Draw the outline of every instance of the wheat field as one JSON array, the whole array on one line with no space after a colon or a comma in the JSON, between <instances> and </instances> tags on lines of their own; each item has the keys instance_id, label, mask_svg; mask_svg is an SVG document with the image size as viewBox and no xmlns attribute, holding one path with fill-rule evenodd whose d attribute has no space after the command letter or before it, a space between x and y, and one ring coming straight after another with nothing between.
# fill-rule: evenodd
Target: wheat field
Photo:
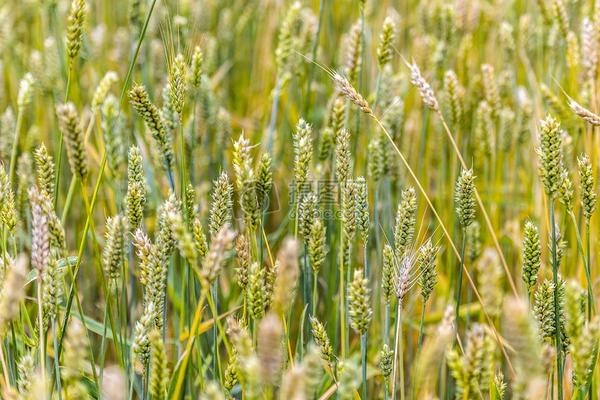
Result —
<instances>
[{"instance_id":1,"label":"wheat field","mask_svg":"<svg viewBox=\"0 0 600 400\"><path fill-rule=\"evenodd\" d=\"M600 57L600 0L125 0L2 0L0 4L0 398L10 400L131 399L245 399L249 400L404 399L600 399L598 361L600 318L598 313L600 222L595 214L600 147L599 61Z\"/></svg>"}]
</instances>

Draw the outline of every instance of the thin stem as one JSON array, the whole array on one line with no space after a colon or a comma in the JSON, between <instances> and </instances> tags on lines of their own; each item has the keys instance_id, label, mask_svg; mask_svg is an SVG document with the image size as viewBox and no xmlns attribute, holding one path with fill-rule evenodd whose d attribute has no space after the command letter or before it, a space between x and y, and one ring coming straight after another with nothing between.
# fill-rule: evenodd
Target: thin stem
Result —
<instances>
[{"instance_id":1,"label":"thin stem","mask_svg":"<svg viewBox=\"0 0 600 400\"><path fill-rule=\"evenodd\" d=\"M340 265L339 288L339 294L338 292L339 300L340 326L341 335L340 336L340 347L341 359L345 358L346 339L345 312L345 290L344 263L344 241L343 228L341 223L340 226Z\"/></svg>"},{"instance_id":2,"label":"thin stem","mask_svg":"<svg viewBox=\"0 0 600 400\"><path fill-rule=\"evenodd\" d=\"M57 157L57 166L55 179L54 196L54 204L56 208L58 198L59 187L60 181L60 177L62 172L63 160L62 156L64 144L64 136L61 130L59 137L59 141ZM69 94L72 81L72 74L73 70L72 65L72 61L69 61L68 67L67 78L67 85L66 85L64 101L66 103L68 99ZM57 42L60 43L60 41Z\"/></svg>"},{"instance_id":3,"label":"thin stem","mask_svg":"<svg viewBox=\"0 0 600 400\"><path fill-rule=\"evenodd\" d=\"M590 269L590 265L588 262L588 258L584 249L584 245L580 234L579 229L576 218L573 212L573 210L569 210L568 213L572 221L576 235L577 244L578 250L583 260L584 271L586 275L587 291L588 315L588 321L591 317L591 313L593 305L593 296L591 278Z\"/></svg>"},{"instance_id":4,"label":"thin stem","mask_svg":"<svg viewBox=\"0 0 600 400\"><path fill-rule=\"evenodd\" d=\"M40 359L39 363L41 371L42 382L46 382L45 353L45 338L43 324L43 317L42 294L42 275L40 270L38 270L38 275L37 279L38 283L37 287L38 307L38 317L39 349Z\"/></svg>"},{"instance_id":5,"label":"thin stem","mask_svg":"<svg viewBox=\"0 0 600 400\"><path fill-rule=\"evenodd\" d=\"M279 104L280 90L281 85L279 76L278 75L276 82L273 94L273 98L271 110L268 134L268 151L271 155L273 152L274 133L277 117L278 108Z\"/></svg>"},{"instance_id":6,"label":"thin stem","mask_svg":"<svg viewBox=\"0 0 600 400\"><path fill-rule=\"evenodd\" d=\"M76 175L73 175L70 183L62 214L61 219L61 223L64 225L66 221L67 216L71 206L74 193L76 187L77 179Z\"/></svg>"},{"instance_id":7,"label":"thin stem","mask_svg":"<svg viewBox=\"0 0 600 400\"><path fill-rule=\"evenodd\" d=\"M316 317L317 306L317 302L318 292L317 288L318 282L318 273L317 271L313 271L313 278L312 299L312 315Z\"/></svg>"},{"instance_id":8,"label":"thin stem","mask_svg":"<svg viewBox=\"0 0 600 400\"><path fill-rule=\"evenodd\" d=\"M2 342L0 342L0 360L2 364L3 373L5 382L6 386L10 386L10 381L8 373L8 368L7 366Z\"/></svg>"},{"instance_id":9,"label":"thin stem","mask_svg":"<svg viewBox=\"0 0 600 400\"><path fill-rule=\"evenodd\" d=\"M62 134L62 130L59 134L59 141L57 157L57 167L55 179L54 194L54 207L56 208L58 200L59 188L60 179L62 164L62 155L64 143L63 132Z\"/></svg>"},{"instance_id":10,"label":"thin stem","mask_svg":"<svg viewBox=\"0 0 600 400\"><path fill-rule=\"evenodd\" d=\"M210 297L211 301L209 306L213 315L214 324L212 329L213 349L213 358L212 362L213 372L216 376L217 364L220 364L219 354L218 350L217 333L217 329L218 313L216 307L218 296L218 288L217 279L212 285L211 295ZM214 376L215 380L218 377Z\"/></svg>"},{"instance_id":11,"label":"thin stem","mask_svg":"<svg viewBox=\"0 0 600 400\"><path fill-rule=\"evenodd\" d=\"M367 400L367 342L367 333L365 332L361 337L361 353L362 375L362 398Z\"/></svg>"},{"instance_id":12,"label":"thin stem","mask_svg":"<svg viewBox=\"0 0 600 400\"><path fill-rule=\"evenodd\" d=\"M16 164L20 139L20 133L22 129L22 123L23 119L21 106L19 108L17 114L17 118L14 135L14 140L11 153L9 172L11 187L14 187L15 183L16 175Z\"/></svg>"},{"instance_id":13,"label":"thin stem","mask_svg":"<svg viewBox=\"0 0 600 400\"><path fill-rule=\"evenodd\" d=\"M57 356L58 352L58 348L56 324L56 318L54 318L52 322L53 347L54 351L54 381L56 385L57 389L58 399L61 400L62 398L62 389L60 371L59 359Z\"/></svg>"},{"instance_id":14,"label":"thin stem","mask_svg":"<svg viewBox=\"0 0 600 400\"><path fill-rule=\"evenodd\" d=\"M386 303L385 307L384 324L384 344L388 344L389 340L389 332L390 314L389 309L390 311L390 304Z\"/></svg>"},{"instance_id":15,"label":"thin stem","mask_svg":"<svg viewBox=\"0 0 600 400\"><path fill-rule=\"evenodd\" d=\"M549 213L550 211L551 229L551 236L552 268L554 288L554 304L555 324L556 328L555 333L557 372L558 396L558 400L563 400L563 384L562 380L563 376L562 353L561 333L560 324L559 302L558 298L559 294L558 267L559 268L557 255L556 230L554 210L554 198L549 199L550 204Z\"/></svg>"},{"instance_id":16,"label":"thin stem","mask_svg":"<svg viewBox=\"0 0 600 400\"><path fill-rule=\"evenodd\" d=\"M422 347L422 343L424 334L424 319L426 307L426 302L424 298L423 300L421 314L419 329L418 348L419 351Z\"/></svg>"},{"instance_id":17,"label":"thin stem","mask_svg":"<svg viewBox=\"0 0 600 400\"><path fill-rule=\"evenodd\" d=\"M303 258L303 269L302 267L303 273L303 291L304 303L308 310L312 310L312 300L310 284L311 282L310 276L310 272L311 268L308 262L306 247ZM310 331L308 329L308 324L304 324L306 328L304 333L308 335Z\"/></svg>"},{"instance_id":18,"label":"thin stem","mask_svg":"<svg viewBox=\"0 0 600 400\"><path fill-rule=\"evenodd\" d=\"M395 344L393 369L392 388L392 400L396 400L396 385L398 372L400 376L400 399L404 400L404 374L403 357L402 320L401 299L398 299L398 303L396 311L396 323Z\"/></svg>"},{"instance_id":19,"label":"thin stem","mask_svg":"<svg viewBox=\"0 0 600 400\"><path fill-rule=\"evenodd\" d=\"M317 28L311 52L311 60L316 61L317 56L317 52L319 44L320 35L322 28L322 23L323 21L325 0L319 0L319 15ZM305 103L304 114L306 115L310 107L311 99L310 91L314 77L315 67L316 69L316 62L310 63L310 68L309 75L307 81L306 92L305 96L307 100Z\"/></svg>"},{"instance_id":20,"label":"thin stem","mask_svg":"<svg viewBox=\"0 0 600 400\"><path fill-rule=\"evenodd\" d=\"M588 286L588 322L591 318L592 312L595 312L595 301L592 290L591 279L589 278L591 275L591 254L590 231L590 221L586 220L585 228L586 242L586 261L588 281L587 280Z\"/></svg>"},{"instance_id":21,"label":"thin stem","mask_svg":"<svg viewBox=\"0 0 600 400\"><path fill-rule=\"evenodd\" d=\"M464 266L464 258L466 243L466 231L463 227L463 233L462 237L461 250L460 265L458 271L456 285L456 326L458 332L459 320L460 315L459 315L461 299L462 283L462 278Z\"/></svg>"},{"instance_id":22,"label":"thin stem","mask_svg":"<svg viewBox=\"0 0 600 400\"><path fill-rule=\"evenodd\" d=\"M99 364L100 370L99 379L101 383L103 381L104 367L105 365L106 347L107 321L109 311L108 300L104 310L103 323L103 332L101 342L101 348Z\"/></svg>"}]
</instances>

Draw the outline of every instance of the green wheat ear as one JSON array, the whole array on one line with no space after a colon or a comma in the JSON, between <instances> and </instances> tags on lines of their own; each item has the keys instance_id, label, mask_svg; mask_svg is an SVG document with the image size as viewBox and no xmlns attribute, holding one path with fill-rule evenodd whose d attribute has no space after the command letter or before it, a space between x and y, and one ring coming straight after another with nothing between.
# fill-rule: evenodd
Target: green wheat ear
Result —
<instances>
[{"instance_id":1,"label":"green wheat ear","mask_svg":"<svg viewBox=\"0 0 600 400\"><path fill-rule=\"evenodd\" d=\"M125 133L125 117L121 113L121 109L117 98L113 94L108 94L106 98L103 102L100 110L101 118L101 125L104 135L104 142L109 166L117 177L121 177L125 172L127 160L126 131Z\"/></svg>"},{"instance_id":2,"label":"green wheat ear","mask_svg":"<svg viewBox=\"0 0 600 400\"><path fill-rule=\"evenodd\" d=\"M151 360L150 377L149 384L151 397L157 399L162 399L166 397L167 388L169 379L169 372L167 364L167 357L162 340L162 337L160 333L157 329L153 329L148 336L150 344Z\"/></svg>"},{"instance_id":3,"label":"green wheat ear","mask_svg":"<svg viewBox=\"0 0 600 400\"><path fill-rule=\"evenodd\" d=\"M408 187L401 192L401 200L397 210L395 223L394 234L395 254L398 259L400 259L405 255L406 251L412 244L416 222L417 200L415 189L412 187Z\"/></svg>"},{"instance_id":4,"label":"green wheat ear","mask_svg":"<svg viewBox=\"0 0 600 400\"><path fill-rule=\"evenodd\" d=\"M41 144L34 153L34 158L36 165L36 180L40 190L45 191L52 199L54 194L55 172L55 167L53 159L49 154L44 144Z\"/></svg>"},{"instance_id":5,"label":"green wheat ear","mask_svg":"<svg viewBox=\"0 0 600 400\"><path fill-rule=\"evenodd\" d=\"M473 170L471 169L463 169L456 183L455 194L455 204L457 216L459 223L463 229L468 228L475 219L475 213L476 203L474 195L475 195L475 188Z\"/></svg>"},{"instance_id":6,"label":"green wheat ear","mask_svg":"<svg viewBox=\"0 0 600 400\"><path fill-rule=\"evenodd\" d=\"M137 372L145 375L150 361L151 352L149 335L154 328L154 323L156 312L153 302L147 302L144 307L144 311L142 315L135 325L134 332L134 337L131 349L134 357L134 367Z\"/></svg>"},{"instance_id":7,"label":"green wheat ear","mask_svg":"<svg viewBox=\"0 0 600 400\"><path fill-rule=\"evenodd\" d=\"M357 211L358 207L358 186L356 181L348 181L342 188L342 216L344 236L347 242L353 239L357 231L358 225L358 215Z\"/></svg>"},{"instance_id":8,"label":"green wheat ear","mask_svg":"<svg viewBox=\"0 0 600 400\"><path fill-rule=\"evenodd\" d=\"M122 265L124 260L125 246L125 238L126 226L125 219L120 215L116 215L116 216L108 218L106 223L105 244L102 255L102 259L105 272L112 284L115 284L120 277Z\"/></svg>"},{"instance_id":9,"label":"green wheat ear","mask_svg":"<svg viewBox=\"0 0 600 400\"><path fill-rule=\"evenodd\" d=\"M322 360L331 365L332 365L335 359L333 348L331 344L325 328L323 324L315 317L311 315L310 320L312 332L313 337L316 343L319 347Z\"/></svg>"},{"instance_id":10,"label":"green wheat ear","mask_svg":"<svg viewBox=\"0 0 600 400\"><path fill-rule=\"evenodd\" d=\"M564 309L565 305L565 281L560 277L558 285L558 315L559 326L556 326L554 299L554 283L550 280L545 280L539 285L534 297L534 313L537 319L541 336L549 340L553 339L557 330L561 336L561 342L564 350L568 349L569 341L565 327L566 318Z\"/></svg>"},{"instance_id":11,"label":"green wheat ear","mask_svg":"<svg viewBox=\"0 0 600 400\"><path fill-rule=\"evenodd\" d=\"M259 205L261 211L265 212L268 205L269 198L273 187L273 182L272 161L271 157L268 153L264 153L261 158L259 164L257 173L256 188Z\"/></svg>"},{"instance_id":12,"label":"green wheat ear","mask_svg":"<svg viewBox=\"0 0 600 400\"><path fill-rule=\"evenodd\" d=\"M50 241L49 216L45 207L43 206L44 200L43 194L34 186L29 190L29 197L31 205L31 222L32 226L31 233L31 261L32 267L36 269L38 274L42 274L47 266L50 256Z\"/></svg>"},{"instance_id":13,"label":"green wheat ear","mask_svg":"<svg viewBox=\"0 0 600 400\"><path fill-rule=\"evenodd\" d=\"M98 85L92 99L92 110L98 111L103 104L107 97L109 93L111 86L117 82L118 78L117 74L113 71L108 71L104 76Z\"/></svg>"},{"instance_id":14,"label":"green wheat ear","mask_svg":"<svg viewBox=\"0 0 600 400\"><path fill-rule=\"evenodd\" d=\"M257 321L263 317L267 299L266 298L265 268L256 262L255 262L250 265L248 283L246 294L249 311L252 318Z\"/></svg>"},{"instance_id":15,"label":"green wheat ear","mask_svg":"<svg viewBox=\"0 0 600 400\"><path fill-rule=\"evenodd\" d=\"M444 89L446 102L450 117L451 124L456 127L459 126L462 120L464 107L463 105L462 90L456 74L453 70L447 70L444 76Z\"/></svg>"},{"instance_id":16,"label":"green wheat ear","mask_svg":"<svg viewBox=\"0 0 600 400\"><path fill-rule=\"evenodd\" d=\"M9 232L13 232L17 224L17 211L14 192L10 183L10 179L8 174L5 170L3 165L0 165L0 220Z\"/></svg>"},{"instance_id":17,"label":"green wheat ear","mask_svg":"<svg viewBox=\"0 0 600 400\"><path fill-rule=\"evenodd\" d=\"M42 297L43 327L44 332L48 327L50 322L54 321L57 317L62 294L62 279L64 272L64 270L60 268L58 262L59 256L55 250L51 255L47 267L44 272L42 279L42 286L43 292Z\"/></svg>"},{"instance_id":18,"label":"green wheat ear","mask_svg":"<svg viewBox=\"0 0 600 400\"><path fill-rule=\"evenodd\" d=\"M368 199L368 193L367 182L364 177L361 176L356 179L355 183L357 187L357 215L358 231L361 241L366 248L368 240L370 231L370 221Z\"/></svg>"},{"instance_id":19,"label":"green wheat ear","mask_svg":"<svg viewBox=\"0 0 600 400\"><path fill-rule=\"evenodd\" d=\"M522 273L522 278L526 286L528 293L531 295L533 287L536 285L538 273L541 265L541 246L538 228L530 221L526 221L524 227L522 256L523 260Z\"/></svg>"},{"instance_id":20,"label":"green wheat ear","mask_svg":"<svg viewBox=\"0 0 600 400\"><path fill-rule=\"evenodd\" d=\"M160 115L166 131L168 134L173 135L174 131L179 127L181 121L180 114L176 111L175 104L176 101L174 91L171 87L171 83L167 82L161 91L163 102L162 106L160 110Z\"/></svg>"},{"instance_id":21,"label":"green wheat ear","mask_svg":"<svg viewBox=\"0 0 600 400\"><path fill-rule=\"evenodd\" d=\"M318 159L320 162L324 162L330 159L333 152L334 142L334 137L333 130L331 127L327 127L322 130L321 135L321 139L319 144L318 155Z\"/></svg>"},{"instance_id":22,"label":"green wheat ear","mask_svg":"<svg viewBox=\"0 0 600 400\"><path fill-rule=\"evenodd\" d=\"M358 74L361 67L362 59L361 60L362 46L361 40L362 36L362 23L359 19L351 28L347 36L345 52L346 53L345 74L348 78L349 82L354 84L358 84Z\"/></svg>"},{"instance_id":23,"label":"green wheat ear","mask_svg":"<svg viewBox=\"0 0 600 400\"><path fill-rule=\"evenodd\" d=\"M192 229L193 245L196 251L202 260L206 256L208 249L207 241L206 237L202 223L198 217L195 217L192 223Z\"/></svg>"},{"instance_id":24,"label":"green wheat ear","mask_svg":"<svg viewBox=\"0 0 600 400\"><path fill-rule=\"evenodd\" d=\"M380 357L378 366L381 372L385 379L389 379L393 369L393 365L394 351L389 348L387 344L384 344L379 356Z\"/></svg>"},{"instance_id":25,"label":"green wheat ear","mask_svg":"<svg viewBox=\"0 0 600 400\"><path fill-rule=\"evenodd\" d=\"M84 0L73 0L68 17L67 30L67 53L70 65L72 65L75 59L78 55L81 49L85 19L86 4Z\"/></svg>"},{"instance_id":26,"label":"green wheat ear","mask_svg":"<svg viewBox=\"0 0 600 400\"><path fill-rule=\"evenodd\" d=\"M142 220L146 203L147 191L147 186L144 173L143 164L143 159L140 150L137 146L131 146L128 157L127 191L125 201L129 229L133 233L138 228Z\"/></svg>"},{"instance_id":27,"label":"green wheat ear","mask_svg":"<svg viewBox=\"0 0 600 400\"><path fill-rule=\"evenodd\" d=\"M469 393L480 393L486 390L492 375L491 367L493 364L493 360L495 349L494 343L487 333L482 325L476 324L467 332L467 338L465 354L461 356L456 349L450 350L447 355L448 365L456 383L458 395L462 396L469 397Z\"/></svg>"},{"instance_id":28,"label":"green wheat ear","mask_svg":"<svg viewBox=\"0 0 600 400\"><path fill-rule=\"evenodd\" d=\"M573 209L573 199L574 195L573 186L572 182L566 169L564 169L560 175L560 183L559 190L560 194L559 199L560 197L560 202L564 205L567 212L571 212Z\"/></svg>"},{"instance_id":29,"label":"green wheat ear","mask_svg":"<svg viewBox=\"0 0 600 400\"><path fill-rule=\"evenodd\" d=\"M192 54L190 73L191 73L191 82L193 87L197 90L200 86L203 69L204 56L202 51L199 46L195 46L194 50Z\"/></svg>"},{"instance_id":30,"label":"green wheat ear","mask_svg":"<svg viewBox=\"0 0 600 400\"><path fill-rule=\"evenodd\" d=\"M352 172L350 147L350 140L349 133L346 129L342 129L337 136L335 151L335 171L337 182L341 184L345 183L349 178Z\"/></svg>"},{"instance_id":31,"label":"green wheat ear","mask_svg":"<svg viewBox=\"0 0 600 400\"><path fill-rule=\"evenodd\" d=\"M369 304L369 292L367 279L363 277L362 269L357 269L354 274L354 278L348 290L348 306L350 319L352 328L362 335L366 332L371 321L373 312Z\"/></svg>"},{"instance_id":32,"label":"green wheat ear","mask_svg":"<svg viewBox=\"0 0 600 400\"><path fill-rule=\"evenodd\" d=\"M26 353L28 354L23 355L19 361L18 366L19 377L17 381L17 387L22 395L28 396L34 384L35 372L35 366L34 359L31 353Z\"/></svg>"},{"instance_id":33,"label":"green wheat ear","mask_svg":"<svg viewBox=\"0 0 600 400\"><path fill-rule=\"evenodd\" d=\"M305 121L306 120L300 119L296 127L296 130L293 136L294 146L294 173L296 186L300 189L307 181L312 155L312 126Z\"/></svg>"},{"instance_id":34,"label":"green wheat ear","mask_svg":"<svg viewBox=\"0 0 600 400\"><path fill-rule=\"evenodd\" d=\"M256 187L256 178L255 173L252 167L253 161L250 152L251 147L248 139L241 133L238 139L233 143L233 164L236 180L236 189L240 191L239 202L241 208L244 214L244 222L246 227L251 230L255 230L258 226L260 215L259 205Z\"/></svg>"},{"instance_id":35,"label":"green wheat ear","mask_svg":"<svg viewBox=\"0 0 600 400\"><path fill-rule=\"evenodd\" d=\"M394 252L391 246L385 243L382 258L382 271L381 286L384 299L386 305L390 305L392 301L395 296L394 289L394 279L395 275Z\"/></svg>"},{"instance_id":36,"label":"green wheat ear","mask_svg":"<svg viewBox=\"0 0 600 400\"><path fill-rule=\"evenodd\" d=\"M345 102L343 97L337 95L334 99L329 117L329 125L333 132L333 139L336 144L337 140L340 134L345 127L346 102Z\"/></svg>"},{"instance_id":37,"label":"green wheat ear","mask_svg":"<svg viewBox=\"0 0 600 400\"><path fill-rule=\"evenodd\" d=\"M558 27L559 27L560 31L564 38L568 37L569 27L569 19L566 8L565 3L561 0L553 0L552 5L552 9L554 20Z\"/></svg>"},{"instance_id":38,"label":"green wheat ear","mask_svg":"<svg viewBox=\"0 0 600 400\"><path fill-rule=\"evenodd\" d=\"M494 388L498 399L500 400L504 400L505 398L508 385L506 381L502 372L498 372L494 377Z\"/></svg>"},{"instance_id":39,"label":"green wheat ear","mask_svg":"<svg viewBox=\"0 0 600 400\"><path fill-rule=\"evenodd\" d=\"M548 115L540 124L540 145L537 150L538 156L540 161L539 170L546 194L553 198L557 195L560 185L560 176L563 167L562 154L562 149L560 125L557 121Z\"/></svg>"},{"instance_id":40,"label":"green wheat ear","mask_svg":"<svg viewBox=\"0 0 600 400\"><path fill-rule=\"evenodd\" d=\"M303 237L305 241L308 241L314 221L318 218L319 214L319 208L318 210L319 200L315 193L310 192L302 196L299 203L298 208L298 219L299 231Z\"/></svg>"},{"instance_id":41,"label":"green wheat ear","mask_svg":"<svg viewBox=\"0 0 600 400\"><path fill-rule=\"evenodd\" d=\"M214 189L211 198L211 206L209 220L209 231L211 238L217 235L217 234L225 224L230 223L232 219L233 195L233 188L229 181L229 178L226 172L222 172L218 179L213 184Z\"/></svg>"},{"instance_id":42,"label":"green wheat ear","mask_svg":"<svg viewBox=\"0 0 600 400\"><path fill-rule=\"evenodd\" d=\"M245 235L239 235L236 241L235 247L236 251L236 257L237 265L235 270L236 272L236 280L238 285L243 293L246 289L248 285L249 277L249 269L251 260L250 251L250 245Z\"/></svg>"},{"instance_id":43,"label":"green wheat ear","mask_svg":"<svg viewBox=\"0 0 600 400\"><path fill-rule=\"evenodd\" d=\"M420 247L417 255L416 264L419 269L420 277L419 281L421 288L421 295L424 301L428 300L437 282L436 259L439 248L433 245L430 238L427 242Z\"/></svg>"},{"instance_id":44,"label":"green wheat ear","mask_svg":"<svg viewBox=\"0 0 600 400\"><path fill-rule=\"evenodd\" d=\"M483 64L481 67L482 82L484 91L485 99L489 105L491 110L491 114L494 119L498 117L500 110L500 96L498 86L496 80L494 69L491 65L487 64Z\"/></svg>"},{"instance_id":45,"label":"green wheat ear","mask_svg":"<svg viewBox=\"0 0 600 400\"><path fill-rule=\"evenodd\" d=\"M386 166L384 141L382 135L378 134L373 136L369 143L368 148L368 177L372 180L376 186L381 180L385 171Z\"/></svg>"},{"instance_id":46,"label":"green wheat ear","mask_svg":"<svg viewBox=\"0 0 600 400\"><path fill-rule=\"evenodd\" d=\"M488 158L492 155L496 144L492 140L494 139L488 133L494 131L494 122L493 124L491 109L487 101L481 101L478 105L475 117L475 131L474 133L476 145L476 153L478 160L484 160Z\"/></svg>"},{"instance_id":47,"label":"green wheat ear","mask_svg":"<svg viewBox=\"0 0 600 400\"><path fill-rule=\"evenodd\" d=\"M289 67L289 60L294 47L294 33L302 5L297 1L290 6L281 26L278 37L278 45L275 52L278 73L278 77L282 77Z\"/></svg>"},{"instance_id":48,"label":"green wheat ear","mask_svg":"<svg viewBox=\"0 0 600 400\"><path fill-rule=\"evenodd\" d=\"M320 218L316 218L313 223L310 229L310 234L308 240L308 244L307 248L310 264L315 274L319 272L324 263L327 252L326 237L326 226Z\"/></svg>"},{"instance_id":49,"label":"green wheat ear","mask_svg":"<svg viewBox=\"0 0 600 400\"><path fill-rule=\"evenodd\" d=\"M163 120L157 107L152 103L148 94L144 86L140 85L135 85L129 92L129 97L131 105L142 118L152 135L157 144L163 162L166 169L171 168L173 161L173 155L171 145L171 135L166 131Z\"/></svg>"},{"instance_id":50,"label":"green wheat ear","mask_svg":"<svg viewBox=\"0 0 600 400\"><path fill-rule=\"evenodd\" d=\"M173 104L175 110L180 117L183 112L187 88L187 67L185 59L181 53L176 55L176 56L171 65L168 78L169 96Z\"/></svg>"},{"instance_id":51,"label":"green wheat ear","mask_svg":"<svg viewBox=\"0 0 600 400\"><path fill-rule=\"evenodd\" d=\"M393 43L395 39L396 31L395 23L391 17L387 16L383 23L382 31L380 35L379 42L377 50L378 64L380 69L382 69L392 60L393 54Z\"/></svg>"},{"instance_id":52,"label":"green wheat ear","mask_svg":"<svg viewBox=\"0 0 600 400\"><path fill-rule=\"evenodd\" d=\"M83 181L86 179L88 172L88 164L85 149L83 132L81 128L77 111L73 103L67 103L57 106L57 114L59 122L59 126L64 136L67 152L68 160L73 174Z\"/></svg>"},{"instance_id":53,"label":"green wheat ear","mask_svg":"<svg viewBox=\"0 0 600 400\"><path fill-rule=\"evenodd\" d=\"M478 259L481 254L482 241L481 236L481 229L479 223L476 221L474 221L467 230L467 237L466 239L467 243L467 247L469 250L469 258L472 264Z\"/></svg>"},{"instance_id":54,"label":"green wheat ear","mask_svg":"<svg viewBox=\"0 0 600 400\"><path fill-rule=\"evenodd\" d=\"M588 156L586 154L582 154L578 159L578 167L581 191L581 202L586 221L588 225L596 207L596 194L594 186L594 179L592 166Z\"/></svg>"}]
</instances>

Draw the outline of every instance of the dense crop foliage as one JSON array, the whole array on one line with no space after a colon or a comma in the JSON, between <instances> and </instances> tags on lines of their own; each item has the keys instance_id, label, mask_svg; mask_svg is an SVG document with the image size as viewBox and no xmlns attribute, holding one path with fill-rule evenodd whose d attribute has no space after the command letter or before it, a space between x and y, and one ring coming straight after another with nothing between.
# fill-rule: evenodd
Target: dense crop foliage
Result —
<instances>
[{"instance_id":1,"label":"dense crop foliage","mask_svg":"<svg viewBox=\"0 0 600 400\"><path fill-rule=\"evenodd\" d=\"M600 50L600 2L596 0L452 0L448 1L344 0L265 1L255 0L4 0L0 5L0 394L2 399L394 399L597 399L600 392L598 361L600 322L597 312L599 235L596 210L600 115L597 91Z\"/></svg>"}]
</instances>

